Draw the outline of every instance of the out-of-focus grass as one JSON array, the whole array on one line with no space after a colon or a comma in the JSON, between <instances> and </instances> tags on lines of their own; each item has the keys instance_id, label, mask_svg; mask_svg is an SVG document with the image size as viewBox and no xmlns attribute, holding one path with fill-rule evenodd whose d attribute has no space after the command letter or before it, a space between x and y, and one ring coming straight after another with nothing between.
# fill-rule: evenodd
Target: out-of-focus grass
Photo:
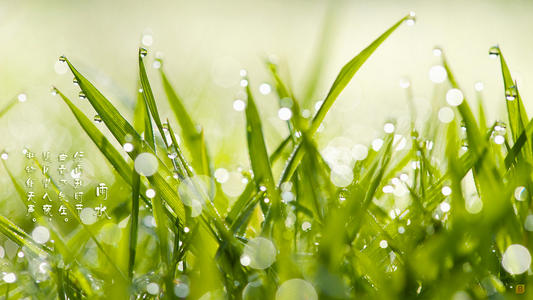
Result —
<instances>
[{"instance_id":1,"label":"out-of-focus grass","mask_svg":"<svg viewBox=\"0 0 533 300\"><path fill-rule=\"evenodd\" d=\"M0 216L0 230L6 239L0 258L2 277L0 292L5 298L102 298L301 299L332 299L353 298L376 299L482 299L488 297L527 297L531 280L527 274L531 263L529 233L533 228L530 191L533 157L532 128L517 87L498 47L491 50L500 60L505 87L501 98L507 104L509 131L504 123L486 124L480 92L476 114L465 98L447 60L440 50L447 88L436 91L434 100L437 107L428 122L417 128L415 111L409 124L404 126L392 120L384 125L384 134L370 145L347 145L341 141L322 151L317 150L316 139L326 114L361 66L400 24L414 22L414 15L409 15L401 19L343 67L314 116L310 116L308 98L314 94L314 76L301 104L274 62L266 62L280 104L279 117L286 121L289 134L279 145L269 145L265 140L261 113L255 103L248 75L242 70L240 102L235 105L243 114L251 170L240 170L241 174L218 167L212 158L203 130L196 122L186 100L180 97L162 68L162 60L157 57L155 66L159 69L165 94L179 126L161 118L158 106L161 95L154 95L146 69L147 51L139 48L139 91L132 123L65 57L60 58L70 69L83 93L105 127L94 124L59 87L52 90L66 104L79 124L79 130L89 137L115 172L114 192L107 203L111 220L103 219L89 225L67 204L75 222L63 224L38 215L37 223L47 228L51 236L44 241L32 238L33 225L17 225L6 216ZM25 201L24 189L6 162L2 164L17 193L9 201ZM142 167L147 157L158 165L154 172L146 173ZM103 132L109 132L123 148L117 150ZM9 102L0 112L4 115L16 102ZM235 185L247 184L235 194ZM525 285L525 295L520 295L521 283ZM3 153L2 159L9 161L9 154ZM109 225L114 226L110 241ZM25 255L11 255L19 250ZM237 182L228 179L237 175ZM62 190L54 184L57 194Z\"/></svg>"}]
</instances>

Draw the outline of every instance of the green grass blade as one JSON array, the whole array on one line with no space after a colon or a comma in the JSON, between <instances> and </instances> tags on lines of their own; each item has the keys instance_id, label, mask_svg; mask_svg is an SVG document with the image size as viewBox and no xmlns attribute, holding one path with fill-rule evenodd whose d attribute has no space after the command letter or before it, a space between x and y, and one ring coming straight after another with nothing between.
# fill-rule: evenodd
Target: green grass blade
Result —
<instances>
[{"instance_id":1,"label":"green grass blade","mask_svg":"<svg viewBox=\"0 0 533 300\"><path fill-rule=\"evenodd\" d=\"M207 146L203 138L203 130L198 131L198 126L195 124L185 106L181 97L176 92L161 66L160 71L163 87L169 103L174 114L179 123L181 130L181 132L185 146L190 150L192 158L192 165L198 174L209 175L211 174L210 165L210 160L207 149Z\"/></svg>"},{"instance_id":2,"label":"green grass blade","mask_svg":"<svg viewBox=\"0 0 533 300\"><path fill-rule=\"evenodd\" d=\"M133 273L135 261L137 244L138 236L139 212L140 184L140 175L136 172L132 172L132 203L130 225L129 252L128 275L131 281L133 277Z\"/></svg>"},{"instance_id":3,"label":"green grass blade","mask_svg":"<svg viewBox=\"0 0 533 300\"><path fill-rule=\"evenodd\" d=\"M281 203L281 199L273 178L271 167L264 139L260 117L252 94L248 85L246 88L247 95L246 118L247 138L249 155L256 185L265 187L267 196L272 200L272 206L269 215L273 214L274 219L281 217L280 207Z\"/></svg>"},{"instance_id":4,"label":"green grass blade","mask_svg":"<svg viewBox=\"0 0 533 300\"><path fill-rule=\"evenodd\" d=\"M351 80L355 74L366 61L385 40L410 16L405 16L386 31L345 65L344 65L331 87L322 105L315 116L309 129L309 132L311 136L315 133L335 101Z\"/></svg>"}]
</instances>

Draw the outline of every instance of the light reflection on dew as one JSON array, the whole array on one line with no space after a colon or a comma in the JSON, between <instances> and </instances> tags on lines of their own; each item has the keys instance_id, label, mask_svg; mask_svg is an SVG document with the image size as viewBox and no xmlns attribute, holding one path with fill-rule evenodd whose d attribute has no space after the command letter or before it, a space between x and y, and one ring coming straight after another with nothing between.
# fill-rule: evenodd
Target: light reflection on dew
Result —
<instances>
[{"instance_id":1,"label":"light reflection on dew","mask_svg":"<svg viewBox=\"0 0 533 300\"><path fill-rule=\"evenodd\" d=\"M0 158L3 160L7 160L9 155L8 154L8 153L4 151L0 154Z\"/></svg>"},{"instance_id":2,"label":"light reflection on dew","mask_svg":"<svg viewBox=\"0 0 533 300\"><path fill-rule=\"evenodd\" d=\"M124 151L128 152L132 152L134 148L133 144L132 144L128 142L124 144L123 147Z\"/></svg>"},{"instance_id":3,"label":"light reflection on dew","mask_svg":"<svg viewBox=\"0 0 533 300\"><path fill-rule=\"evenodd\" d=\"M49 240L50 236L50 232L49 232L48 228L47 228L43 226L36 226L32 232L32 237L34 241L40 244L44 244L45 243Z\"/></svg>"},{"instance_id":4,"label":"light reflection on dew","mask_svg":"<svg viewBox=\"0 0 533 300\"><path fill-rule=\"evenodd\" d=\"M448 186L443 186L441 190L441 192L444 196L448 196L451 195L452 191L452 189Z\"/></svg>"},{"instance_id":5,"label":"light reflection on dew","mask_svg":"<svg viewBox=\"0 0 533 300\"><path fill-rule=\"evenodd\" d=\"M230 175L226 168L219 168L215 170L214 175L216 180L220 183L224 183L228 181Z\"/></svg>"},{"instance_id":6,"label":"light reflection on dew","mask_svg":"<svg viewBox=\"0 0 533 300\"><path fill-rule=\"evenodd\" d=\"M27 100L27 95L24 93L22 93L18 95L17 98L19 102L26 102Z\"/></svg>"},{"instance_id":7,"label":"light reflection on dew","mask_svg":"<svg viewBox=\"0 0 533 300\"><path fill-rule=\"evenodd\" d=\"M429 71L429 77L432 82L437 83L441 83L445 81L447 77L447 72L445 68L443 66L439 65L434 65L436 66L432 66Z\"/></svg>"},{"instance_id":8,"label":"light reflection on dew","mask_svg":"<svg viewBox=\"0 0 533 300\"><path fill-rule=\"evenodd\" d=\"M502 261L502 265L505 270L509 273L513 275L521 274L525 272L529 269L531 262L531 256L527 248L521 245L517 244L511 244L505 251L503 255Z\"/></svg>"},{"instance_id":9,"label":"light reflection on dew","mask_svg":"<svg viewBox=\"0 0 533 300\"><path fill-rule=\"evenodd\" d=\"M233 109L236 111L243 111L245 109L246 105L244 101L240 99L238 99L233 102Z\"/></svg>"},{"instance_id":10,"label":"light reflection on dew","mask_svg":"<svg viewBox=\"0 0 533 300\"><path fill-rule=\"evenodd\" d=\"M135 159L134 165L135 169L140 175L147 176L151 176L156 173L158 166L158 160L153 154L146 152L139 154Z\"/></svg>"},{"instance_id":11,"label":"light reflection on dew","mask_svg":"<svg viewBox=\"0 0 533 300\"><path fill-rule=\"evenodd\" d=\"M258 237L249 240L245 246L241 258L241 263L255 269L265 269L271 266L274 262L276 258L276 249L272 241L268 239L262 237Z\"/></svg>"},{"instance_id":12,"label":"light reflection on dew","mask_svg":"<svg viewBox=\"0 0 533 300\"><path fill-rule=\"evenodd\" d=\"M306 221L304 222L303 222L301 226L302 230L307 232L307 231L311 230L311 226L312 226L310 222Z\"/></svg>"},{"instance_id":13,"label":"light reflection on dew","mask_svg":"<svg viewBox=\"0 0 533 300\"><path fill-rule=\"evenodd\" d=\"M15 274L16 273L8 273L4 274L3 278L4 282L9 283L13 283L15 282L17 278Z\"/></svg>"},{"instance_id":14,"label":"light reflection on dew","mask_svg":"<svg viewBox=\"0 0 533 300\"><path fill-rule=\"evenodd\" d=\"M380 248L383 248L384 249L388 247L388 242L385 240L381 240L379 244Z\"/></svg>"},{"instance_id":15,"label":"light reflection on dew","mask_svg":"<svg viewBox=\"0 0 533 300\"><path fill-rule=\"evenodd\" d=\"M518 186L514 191L514 195L515 199L519 201L523 201L526 200L527 196L527 189L523 186Z\"/></svg>"},{"instance_id":16,"label":"light reflection on dew","mask_svg":"<svg viewBox=\"0 0 533 300\"><path fill-rule=\"evenodd\" d=\"M297 278L286 281L282 283L276 292L275 300L318 300L318 296L315 289L311 283L302 279Z\"/></svg>"},{"instance_id":17,"label":"light reflection on dew","mask_svg":"<svg viewBox=\"0 0 533 300\"><path fill-rule=\"evenodd\" d=\"M151 282L146 286L146 290L149 294L154 295L160 294L159 293L160 289L158 284L153 282Z\"/></svg>"},{"instance_id":18,"label":"light reflection on dew","mask_svg":"<svg viewBox=\"0 0 533 300\"><path fill-rule=\"evenodd\" d=\"M150 198L150 199L155 197L156 195L156 193L154 189L147 189L145 193L146 197Z\"/></svg>"},{"instance_id":19,"label":"light reflection on dew","mask_svg":"<svg viewBox=\"0 0 533 300\"><path fill-rule=\"evenodd\" d=\"M259 87L259 90L261 94L266 95L270 94L271 90L271 88L270 84L266 83L262 83Z\"/></svg>"},{"instance_id":20,"label":"light reflection on dew","mask_svg":"<svg viewBox=\"0 0 533 300\"><path fill-rule=\"evenodd\" d=\"M462 92L461 91L461 90L455 88L451 88L446 94L446 100L448 104L452 106L456 106L460 105L463 101L464 97Z\"/></svg>"},{"instance_id":21,"label":"light reflection on dew","mask_svg":"<svg viewBox=\"0 0 533 300\"><path fill-rule=\"evenodd\" d=\"M278 117L282 120L286 121L291 119L292 117L292 113L291 109L290 109L286 107L283 107L278 110Z\"/></svg>"}]
</instances>

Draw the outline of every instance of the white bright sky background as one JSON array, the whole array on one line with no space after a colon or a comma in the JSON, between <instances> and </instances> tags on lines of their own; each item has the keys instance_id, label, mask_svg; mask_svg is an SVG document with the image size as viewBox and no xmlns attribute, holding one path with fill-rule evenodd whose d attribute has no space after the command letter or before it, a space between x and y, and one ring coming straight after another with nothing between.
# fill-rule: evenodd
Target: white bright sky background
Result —
<instances>
[{"instance_id":1,"label":"white bright sky background","mask_svg":"<svg viewBox=\"0 0 533 300\"><path fill-rule=\"evenodd\" d=\"M0 1L0 102L4 103L21 92L28 93L28 101L19 105L0 121L1 147L17 152L24 145L71 145L80 129L61 100L50 95L50 86L54 85L63 90L90 115L94 114L89 106L79 99L70 74L57 74L54 67L58 57L64 54L117 105L130 117L131 112L126 104L131 102L135 94L137 76L137 48L143 33L151 33L154 38L147 61L152 61L155 51L164 53L166 71L196 118L204 125L213 152L223 147L227 153L246 154L242 112L235 112L231 106L238 88L238 69L247 68L254 88L271 148L284 135L283 122L276 117L277 104L273 95L261 96L256 90L260 83L270 80L262 62L263 57L273 54L279 58L283 72L290 75L296 95L302 95L302 84L307 78L330 1L297 0L243 1L118 1L96 0L56 1ZM438 44L444 49L457 78L471 102L475 99L473 85L477 80L485 83L484 95L491 120L505 118L503 89L499 62L490 59L487 53L490 46L499 43L515 76L519 81L519 88L531 115L533 94L533 35L533 1L401 1L339 1L326 64L322 72L317 100L324 96L342 65L391 25L410 11L416 11L418 21L414 27L403 26L388 39L362 68L339 99L326 121L323 143L336 136L348 136L356 142L367 143L382 134L381 126L390 117L407 116L406 93L399 86L400 77L410 77L417 106L422 110L427 109L435 91L435 85L428 79L428 69L439 61L432 54L432 48ZM167 106L157 72L149 70L157 100L163 108ZM162 109L163 117L172 117L171 111ZM69 131L68 124L74 125Z\"/></svg>"}]
</instances>

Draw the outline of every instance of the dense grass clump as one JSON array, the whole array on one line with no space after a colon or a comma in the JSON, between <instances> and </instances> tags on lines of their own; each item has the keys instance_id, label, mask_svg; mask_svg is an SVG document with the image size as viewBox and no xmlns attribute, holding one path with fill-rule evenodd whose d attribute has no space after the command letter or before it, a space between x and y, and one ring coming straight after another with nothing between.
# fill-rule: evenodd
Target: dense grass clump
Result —
<instances>
[{"instance_id":1,"label":"dense grass clump","mask_svg":"<svg viewBox=\"0 0 533 300\"><path fill-rule=\"evenodd\" d=\"M9 257L1 247L0 263L2 275L0 292L5 298L60 299L98 298L109 299L185 298L198 299L476 299L527 296L531 259L529 238L533 229L533 217L530 213L533 163L532 123L526 114L522 100L499 48L490 48L490 54L500 59L505 88L501 98L507 104L508 122L486 123L480 92L475 115L460 88L441 49L435 49L443 60L439 71L447 88L446 99L421 128L415 126L415 112L407 129L391 121L385 124L382 138L375 140L370 147L359 145L349 148L342 145L330 149L335 155L326 155L317 150L315 139L323 120L337 98L366 60L401 24L414 22L414 14L401 19L343 67L314 115L310 117L279 73L275 62L267 63L280 104L279 117L286 121L290 133L270 154L265 143L260 114L254 100L246 72L242 71L243 100L237 105L244 110L250 170L242 172L247 187L236 197L226 196L221 187L228 174L215 167L201 128L166 76L160 59L155 60L167 99L176 117L177 125L161 118L145 67L147 50L139 49L139 91L133 122L128 121L103 94L64 57L59 58L70 68L81 91L96 112L97 119L89 118L57 87L52 92L67 105L85 133L95 144L120 179L115 184L128 192L115 195L107 203L109 217L88 223L78 213L72 201L64 203L76 221L67 226L39 214L35 227L23 229L4 216L0 216L0 231L24 257ZM3 163L22 202L26 197L22 184ZM118 150L94 122L102 123L121 146ZM55 193L63 190L49 174ZM16 103L10 102L0 112L0 117ZM115 225L109 239L109 224Z\"/></svg>"}]
</instances>

